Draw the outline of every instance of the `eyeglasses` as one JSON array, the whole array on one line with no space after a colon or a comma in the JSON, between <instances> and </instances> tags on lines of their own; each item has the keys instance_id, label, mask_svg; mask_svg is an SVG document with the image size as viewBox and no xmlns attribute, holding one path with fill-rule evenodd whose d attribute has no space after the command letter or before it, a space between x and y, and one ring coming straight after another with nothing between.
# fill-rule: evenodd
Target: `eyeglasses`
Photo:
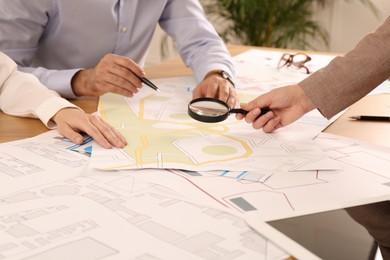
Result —
<instances>
[{"instance_id":1,"label":"eyeglasses","mask_svg":"<svg viewBox=\"0 0 390 260\"><path fill-rule=\"evenodd\" d=\"M297 69L302 69L307 73L305 74L309 74L311 73L309 69L304 65L305 63L311 60L311 57L306 54L302 53L298 53L294 54L284 53L279 61L277 68L279 69L285 66L289 67L293 67Z\"/></svg>"}]
</instances>

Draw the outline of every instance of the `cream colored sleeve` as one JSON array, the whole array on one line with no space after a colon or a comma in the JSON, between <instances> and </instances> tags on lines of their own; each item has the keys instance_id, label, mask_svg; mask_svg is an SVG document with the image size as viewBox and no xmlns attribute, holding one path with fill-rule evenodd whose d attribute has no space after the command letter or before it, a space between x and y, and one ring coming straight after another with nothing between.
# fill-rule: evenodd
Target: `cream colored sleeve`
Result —
<instances>
[{"instance_id":1,"label":"cream colored sleeve","mask_svg":"<svg viewBox=\"0 0 390 260\"><path fill-rule=\"evenodd\" d=\"M54 122L49 120L61 109L68 107L77 107L65 99L61 98L57 93L48 89L40 83L36 77L30 74L21 72L17 70L17 65L6 55L0 52L0 109L5 113L16 116L38 118L49 128L55 128Z\"/></svg>"}]
</instances>

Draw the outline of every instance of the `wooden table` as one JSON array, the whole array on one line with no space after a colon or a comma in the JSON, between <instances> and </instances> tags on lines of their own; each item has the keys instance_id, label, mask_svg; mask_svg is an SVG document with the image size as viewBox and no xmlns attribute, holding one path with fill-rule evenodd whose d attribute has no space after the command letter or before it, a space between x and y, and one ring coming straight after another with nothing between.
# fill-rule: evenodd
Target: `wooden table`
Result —
<instances>
[{"instance_id":1,"label":"wooden table","mask_svg":"<svg viewBox=\"0 0 390 260\"><path fill-rule=\"evenodd\" d=\"M348 119L349 115L362 114L369 112L380 114L386 114L390 115L390 94L382 94L378 95L365 97L355 104L350 107L351 108L324 131L328 133L336 134L390 147L390 140L389 136L390 130L390 122L379 122L357 121ZM12 117L0 112L0 142L6 142L31 137L42 133L48 130L38 119ZM177 76L191 75L192 71L184 65L182 61L178 58L144 69L149 78L157 78ZM85 110L88 113L96 111L97 103L97 98L80 98L82 99L71 101ZM251 49L264 49L270 51L281 51L278 49L253 47L251 46L229 45L228 49L233 56Z\"/></svg>"}]
</instances>

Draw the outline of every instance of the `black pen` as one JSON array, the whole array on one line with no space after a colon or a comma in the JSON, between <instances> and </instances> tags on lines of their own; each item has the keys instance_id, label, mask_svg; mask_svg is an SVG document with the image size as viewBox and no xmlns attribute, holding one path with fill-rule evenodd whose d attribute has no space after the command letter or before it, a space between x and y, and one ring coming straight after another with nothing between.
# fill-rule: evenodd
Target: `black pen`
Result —
<instances>
[{"instance_id":1,"label":"black pen","mask_svg":"<svg viewBox=\"0 0 390 260\"><path fill-rule=\"evenodd\" d=\"M388 116L379 116L365 115L361 115L359 116L352 116L349 118L359 120L376 121L390 121L390 117Z\"/></svg>"},{"instance_id":2,"label":"black pen","mask_svg":"<svg viewBox=\"0 0 390 260\"><path fill-rule=\"evenodd\" d=\"M137 74L130 70L135 76L141 80L141 82L142 82L153 89L159 92L160 92L160 91L157 86L150 81L150 80L145 77L141 77L137 75Z\"/></svg>"},{"instance_id":3,"label":"black pen","mask_svg":"<svg viewBox=\"0 0 390 260\"><path fill-rule=\"evenodd\" d=\"M149 80L145 77L142 77L142 78L135 74L143 83L155 90L159 92L160 92L160 91L156 85L155 85Z\"/></svg>"}]
</instances>

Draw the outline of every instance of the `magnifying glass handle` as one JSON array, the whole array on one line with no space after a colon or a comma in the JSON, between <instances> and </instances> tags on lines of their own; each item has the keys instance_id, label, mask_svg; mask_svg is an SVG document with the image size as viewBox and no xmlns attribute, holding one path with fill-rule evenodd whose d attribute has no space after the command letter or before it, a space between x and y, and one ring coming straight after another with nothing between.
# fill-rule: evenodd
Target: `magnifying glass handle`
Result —
<instances>
[{"instance_id":1,"label":"magnifying glass handle","mask_svg":"<svg viewBox=\"0 0 390 260\"><path fill-rule=\"evenodd\" d=\"M230 113L240 113L244 115L245 115L249 112L245 110L240 108L234 108L230 110ZM261 112L259 116L257 117L259 117L265 114L270 110L266 108L262 108L264 109L261 109Z\"/></svg>"},{"instance_id":2,"label":"magnifying glass handle","mask_svg":"<svg viewBox=\"0 0 390 260\"><path fill-rule=\"evenodd\" d=\"M240 108L234 108L232 109L228 112L233 113L239 113L245 115L249 112L245 110Z\"/></svg>"}]
</instances>

